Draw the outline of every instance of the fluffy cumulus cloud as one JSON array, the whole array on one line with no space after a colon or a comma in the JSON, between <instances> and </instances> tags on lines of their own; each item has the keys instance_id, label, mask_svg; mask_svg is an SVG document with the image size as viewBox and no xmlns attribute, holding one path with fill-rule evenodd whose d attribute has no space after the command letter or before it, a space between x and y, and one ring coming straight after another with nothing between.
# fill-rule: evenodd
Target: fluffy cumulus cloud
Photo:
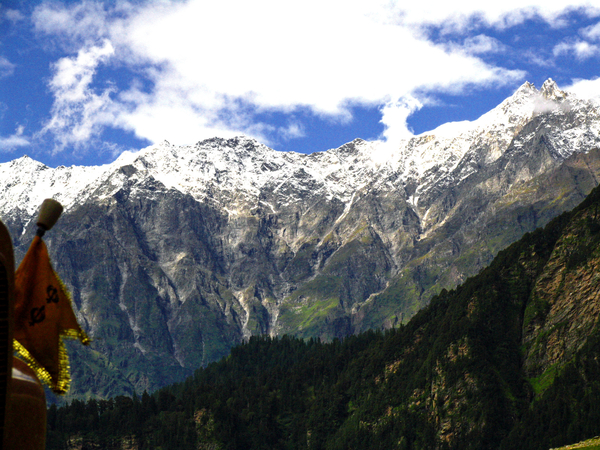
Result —
<instances>
[{"instance_id":1,"label":"fluffy cumulus cloud","mask_svg":"<svg viewBox=\"0 0 600 450\"><path fill-rule=\"evenodd\" d=\"M389 102L381 109L382 117L381 121L385 127L384 133L384 137L387 142L394 143L411 137L412 133L407 124L408 117L415 111L421 108L423 105L419 100L411 96L402 96L404 97L394 102Z\"/></svg>"},{"instance_id":2,"label":"fluffy cumulus cloud","mask_svg":"<svg viewBox=\"0 0 600 450\"><path fill-rule=\"evenodd\" d=\"M184 144L215 135L228 136L242 132L267 141L270 135L289 140L307 133L301 122L291 121L287 127L274 127L257 119L261 113L304 111L341 121L350 121L352 105L379 107L385 129L383 138L394 141L410 135L405 119L424 104L434 92L459 93L470 87L511 83L525 76L523 72L492 65L478 56L504 50L500 41L480 33L452 46L438 44L428 38L428 27L437 27L443 34L486 27L507 28L534 16L558 27L566 10L579 8L591 17L600 13L586 2L543 2L539 0L508 0L486 4L479 1L446 2L422 1L406 6L406 2L335 0L308 0L293 3L276 0L211 2L191 0L185 2L111 3L84 1L77 4L43 3L34 10L33 19L37 32L52 39L72 54L54 64L54 74L49 85L55 97L52 118L43 130L54 133L62 146L86 143L107 125L134 132L138 137L157 142L164 138ZM127 80L103 88L95 82L102 67L128 71ZM581 47L581 57L594 50ZM589 36L600 34L594 29L589 29ZM579 50L558 48L556 52Z\"/></svg>"},{"instance_id":3,"label":"fluffy cumulus cloud","mask_svg":"<svg viewBox=\"0 0 600 450\"><path fill-rule=\"evenodd\" d=\"M579 36L566 38L564 41L554 46L553 51L554 56L572 56L581 61L596 57L600 54L600 23L582 28L579 32ZM590 11L594 12L595 8Z\"/></svg>"},{"instance_id":4,"label":"fluffy cumulus cloud","mask_svg":"<svg viewBox=\"0 0 600 450\"><path fill-rule=\"evenodd\" d=\"M572 85L566 87L565 90L573 93L582 98L592 99L600 104L600 78L597 78L591 79L578 79L573 81Z\"/></svg>"},{"instance_id":5,"label":"fluffy cumulus cloud","mask_svg":"<svg viewBox=\"0 0 600 450\"><path fill-rule=\"evenodd\" d=\"M55 98L51 118L45 126L41 133L51 132L56 135L59 143L58 149L70 145L78 146L90 140L95 135L99 133L100 129L114 121L114 105L110 97L111 89L107 88L100 95L89 87L92 82L98 66L111 57L114 53L114 49L107 39L101 45L82 48L75 57L66 57L59 60L53 65L54 74L48 85Z\"/></svg>"}]
</instances>

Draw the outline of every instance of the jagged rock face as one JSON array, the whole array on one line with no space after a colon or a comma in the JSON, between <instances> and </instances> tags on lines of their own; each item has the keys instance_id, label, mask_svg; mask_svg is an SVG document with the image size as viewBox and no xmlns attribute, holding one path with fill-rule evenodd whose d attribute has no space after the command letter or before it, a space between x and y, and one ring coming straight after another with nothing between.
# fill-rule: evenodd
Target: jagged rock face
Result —
<instances>
[{"instance_id":1,"label":"jagged rock face","mask_svg":"<svg viewBox=\"0 0 600 450\"><path fill-rule=\"evenodd\" d=\"M392 150L380 143L357 140L336 149L308 155L277 152L247 138L205 140L191 147L175 147L167 143L122 156L112 164L99 167L49 168L26 157L0 165L0 186L6 194L0 201L0 215L13 235L17 256L23 256L35 230L32 219L42 199L51 196L64 203L66 212L46 239L57 270L72 291L78 316L94 341L91 349L75 350L75 394L103 395L152 389L183 377L194 369L227 354L229 347L253 334L293 334L331 339L374 327L391 326L410 317L443 287L453 287L485 266L500 249L577 203L595 186L600 175L600 115L595 106L564 93L550 80L538 91L527 82L513 96L475 122L441 128L409 140Z\"/></svg>"},{"instance_id":2,"label":"jagged rock face","mask_svg":"<svg viewBox=\"0 0 600 450\"><path fill-rule=\"evenodd\" d=\"M553 374L552 370L570 360L584 345L598 323L600 315L600 258L597 250L600 240L599 210L596 206L582 212L566 231L558 242L542 274L537 280L533 289L530 302L525 312L523 330L523 343L526 350L524 360L524 368L527 375L533 379L545 373Z\"/></svg>"},{"instance_id":3,"label":"jagged rock face","mask_svg":"<svg viewBox=\"0 0 600 450\"><path fill-rule=\"evenodd\" d=\"M371 406L382 400L386 406L373 415L365 414L366 428L381 435L390 433L393 427L378 429L378 424L395 421L394 426L410 422L410 414L418 415L413 423L428 424L436 442L426 443L425 448L550 448L539 443L540 434L561 435L559 431L548 429L548 418L562 409L572 423L584 422L589 413L583 405L598 403L590 398L599 390L594 384L598 367L598 339L600 312L600 193L597 188L580 206L552 221L547 227L528 234L497 256L491 265L455 289L441 293L407 325L399 331L393 345L378 344L377 351L391 355L375 382L376 387L365 398L365 413L376 409ZM549 401L561 397L560 407ZM530 434L535 437L527 442L519 441ZM575 414L583 410L581 419Z\"/></svg>"}]
</instances>

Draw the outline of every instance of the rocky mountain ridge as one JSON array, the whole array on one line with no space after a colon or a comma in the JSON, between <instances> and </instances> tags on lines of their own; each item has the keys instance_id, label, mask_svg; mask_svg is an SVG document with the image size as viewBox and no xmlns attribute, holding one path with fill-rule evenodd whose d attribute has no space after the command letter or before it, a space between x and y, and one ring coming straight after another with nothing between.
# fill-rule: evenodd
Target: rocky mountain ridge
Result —
<instances>
[{"instance_id":1,"label":"rocky mountain ridge","mask_svg":"<svg viewBox=\"0 0 600 450\"><path fill-rule=\"evenodd\" d=\"M24 254L34 232L33 216L43 198L53 196L67 207L58 227L46 238L56 267L73 293L77 313L95 342L91 350L75 350L80 361L78 394L101 395L124 391L154 389L226 354L231 346L254 334L313 336L329 339L372 328L387 327L406 321L442 288L454 286L486 265L505 246L576 204L599 183L600 112L594 104L561 91L551 79L538 90L527 82L508 99L476 121L443 125L434 131L405 140L397 147L357 139L339 148L312 154L280 153L248 138L211 139L184 148L165 143L133 153L126 153L111 164L95 167L48 167L27 157L0 165L0 187L6 194L0 201L0 215L13 235L17 256Z\"/></svg>"},{"instance_id":2,"label":"rocky mountain ridge","mask_svg":"<svg viewBox=\"0 0 600 450\"><path fill-rule=\"evenodd\" d=\"M228 140L216 138L200 142L194 146L176 147L165 141L157 146L152 146L135 153L126 152L113 163L100 166L75 166L52 169L26 156L9 163L0 164L0 172L7 194L0 202L0 210L6 213L19 207L34 215L39 200L49 195L60 199L67 208L82 203L89 197L110 196L126 182L134 183L151 176L168 188L174 188L199 200L231 201L238 191L255 203L263 190L281 191L282 181L289 180L294 188L302 188L302 177L308 177L321 188L329 199L335 197L348 203L354 192L369 182L372 177L399 173L405 185L417 185L415 192L406 189L412 204L419 204L418 199L432 186L439 184L444 173L453 175L453 182L460 182L473 173L474 167L464 164L464 156L471 153L470 162L490 164L503 154L526 123L539 116L573 116L586 117L586 123L577 123L568 130L558 130L560 135L549 137L554 143L555 157L564 159L573 154L594 146L598 141L598 111L595 105L559 90L553 80L547 80L539 91L528 81L501 104L475 121L447 123L434 130L401 142L397 149L380 142L366 142L358 139L339 148L310 154L302 154L272 150L252 139L241 137ZM520 137L514 146L521 147L534 137L534 132ZM278 192L287 201L290 192ZM236 209L226 208L229 213L236 213ZM235 193L229 193L228 188L233 188Z\"/></svg>"},{"instance_id":3,"label":"rocky mountain ridge","mask_svg":"<svg viewBox=\"0 0 600 450\"><path fill-rule=\"evenodd\" d=\"M456 288L440 292L406 324L384 332L372 330L327 343L309 338L255 336L232 349L228 357L195 372L190 378L149 395L82 402L49 410L49 449L62 449L70 442L85 448L119 449L128 444L141 448L344 449L496 449L545 450L598 435L600 419L600 275L600 188L595 188L576 209L562 214L501 251L486 268Z\"/></svg>"}]
</instances>

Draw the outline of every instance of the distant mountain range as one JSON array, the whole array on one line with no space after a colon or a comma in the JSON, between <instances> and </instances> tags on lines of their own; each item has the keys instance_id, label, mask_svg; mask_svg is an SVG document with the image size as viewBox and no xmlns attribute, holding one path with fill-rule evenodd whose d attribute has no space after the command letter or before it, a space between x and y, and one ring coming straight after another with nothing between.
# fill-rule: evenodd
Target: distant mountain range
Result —
<instances>
[{"instance_id":1,"label":"distant mountain range","mask_svg":"<svg viewBox=\"0 0 600 450\"><path fill-rule=\"evenodd\" d=\"M501 249L579 203L598 183L600 173L600 112L597 106L560 90L550 79L539 90L527 82L510 97L476 121L449 124L402 142L398 147L358 139L339 148L310 154L281 153L248 138L206 140L189 147L175 147L166 142L134 153L126 153L111 164L95 167L48 167L27 157L0 165L0 216L13 236L17 258L24 254L33 236L36 211L43 199L50 196L62 202L66 212L46 238L57 271L72 291L77 315L94 342L89 349L73 349L74 396L102 396L155 390L227 354L231 346L257 334L317 337L327 340L374 328L390 328L406 322L440 290L454 287L486 266Z\"/></svg>"},{"instance_id":2,"label":"distant mountain range","mask_svg":"<svg viewBox=\"0 0 600 450\"><path fill-rule=\"evenodd\" d=\"M369 331L328 343L312 339L255 337L231 350L230 356L195 372L191 378L148 395L81 402L49 410L48 450L69 448L138 449L306 449L345 450L349 449L446 450L546 450L599 435L600 423L600 188L596 188L575 210L563 214L501 251L488 267L453 290L443 290L405 325L385 331ZM584 447L597 449L597 442Z\"/></svg>"}]
</instances>

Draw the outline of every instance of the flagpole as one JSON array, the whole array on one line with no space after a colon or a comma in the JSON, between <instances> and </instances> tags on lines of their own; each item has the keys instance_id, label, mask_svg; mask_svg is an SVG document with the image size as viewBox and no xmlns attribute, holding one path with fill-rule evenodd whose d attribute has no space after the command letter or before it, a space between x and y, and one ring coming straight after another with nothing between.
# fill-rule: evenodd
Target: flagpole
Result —
<instances>
[{"instance_id":1,"label":"flagpole","mask_svg":"<svg viewBox=\"0 0 600 450\"><path fill-rule=\"evenodd\" d=\"M36 234L42 238L46 231L50 230L55 224L63 211L63 206L57 201L53 199L45 199L41 205L37 223L38 229Z\"/></svg>"},{"instance_id":2,"label":"flagpole","mask_svg":"<svg viewBox=\"0 0 600 450\"><path fill-rule=\"evenodd\" d=\"M78 323L72 308L70 294L52 267L47 249L42 236L55 225L63 209L59 202L51 199L45 199L41 206L37 222L38 229L29 249L14 274L14 295L13 348L19 357L13 360L11 388L7 395L9 400L4 441L4 450L41 450L45 449L46 423L46 405L45 394L41 382L45 383L56 393L63 394L68 391L70 381L69 360L62 338L75 338L85 345L89 339Z\"/></svg>"},{"instance_id":3,"label":"flagpole","mask_svg":"<svg viewBox=\"0 0 600 450\"><path fill-rule=\"evenodd\" d=\"M68 391L70 382L69 358L62 338L73 338L79 340L85 346L91 341L78 323L72 307L71 297L66 287L52 266L46 246L41 236L55 224L62 211L62 206L54 200L48 199L42 203L37 223L38 230L26 254L15 272L15 298L13 339L15 352L35 371L40 381L48 385L55 393L63 394Z\"/></svg>"},{"instance_id":4,"label":"flagpole","mask_svg":"<svg viewBox=\"0 0 600 450\"><path fill-rule=\"evenodd\" d=\"M6 440L6 429L8 402L10 395L12 382L13 348L12 342L13 338L14 304L14 274L15 270L14 257L11 237L5 225L0 221L0 444L2 448L7 449Z\"/></svg>"}]
</instances>

